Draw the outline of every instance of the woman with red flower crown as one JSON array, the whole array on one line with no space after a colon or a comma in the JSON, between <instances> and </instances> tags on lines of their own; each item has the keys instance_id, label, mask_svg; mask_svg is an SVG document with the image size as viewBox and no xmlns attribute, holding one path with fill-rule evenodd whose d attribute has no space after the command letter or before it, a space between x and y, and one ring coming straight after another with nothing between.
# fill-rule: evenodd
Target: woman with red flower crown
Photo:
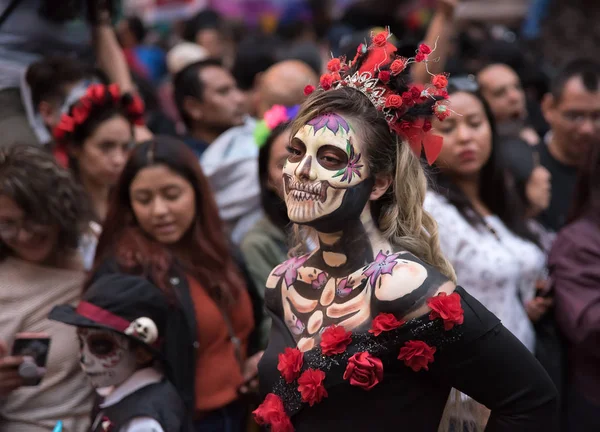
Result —
<instances>
[{"instance_id":1,"label":"woman with red flower crown","mask_svg":"<svg viewBox=\"0 0 600 432\"><path fill-rule=\"evenodd\" d=\"M433 51L423 43L412 58L399 57L386 32L375 35L369 45L360 45L353 61L331 61L318 89L306 89L310 94L293 124L288 159L283 170L284 193L290 221L313 229L317 248L309 254L295 256L274 269L266 284L265 303L273 319L270 342L259 366L261 387L266 399L254 412L255 421L275 432L308 431L314 432L399 430L433 432L437 430L515 432L553 431L555 427L556 391L547 375L525 347L503 327L497 318L455 283L454 270L440 251L436 222L423 208L427 182L419 157L432 164L441 150L442 141L432 128L431 116L442 120L452 114L445 89L446 75L432 76L432 82L424 86L410 85L404 72L410 64L427 62ZM454 387L492 410L489 419L464 413L460 398L448 396Z\"/></svg>"},{"instance_id":2,"label":"woman with red flower crown","mask_svg":"<svg viewBox=\"0 0 600 432\"><path fill-rule=\"evenodd\" d=\"M84 259L88 268L91 264L95 247L95 238L99 235L100 227L107 213L109 191L116 183L126 162L130 150L134 144L134 127L143 125L144 104L138 96L122 92L117 84L106 85L100 84L92 84L81 98L72 104L68 112L64 114L53 132L57 147L62 147L69 156L69 165L84 188L90 200L94 221L90 234L84 238Z\"/></svg>"}]
</instances>

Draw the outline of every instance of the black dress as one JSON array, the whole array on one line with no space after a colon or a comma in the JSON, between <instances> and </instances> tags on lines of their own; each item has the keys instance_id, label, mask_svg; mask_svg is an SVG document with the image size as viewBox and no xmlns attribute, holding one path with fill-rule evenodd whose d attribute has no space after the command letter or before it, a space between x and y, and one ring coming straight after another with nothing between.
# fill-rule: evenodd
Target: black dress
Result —
<instances>
[{"instance_id":1,"label":"black dress","mask_svg":"<svg viewBox=\"0 0 600 432\"><path fill-rule=\"evenodd\" d=\"M294 348L296 343L284 322L274 312L270 342L259 366L261 391L265 394L273 393L281 400L295 431L328 432L345 431L411 431L436 432L451 388L456 388L492 410L486 430L490 432L547 432L556 430L557 395L554 386L546 373L529 351L481 304L458 286L457 291L464 314L464 322L446 331L442 318L431 319L430 314L413 319L395 329L376 335L369 332L370 325L354 330L351 342L343 353L335 355L323 355L320 345L304 353L302 370L317 369L325 373L324 386L328 395L312 406L302 401L297 379L288 384L278 369L279 355L288 347ZM366 352L382 361L384 377L370 391L352 384L344 376L350 357L359 352ZM435 348L434 361L428 364L428 370L415 371L404 361L398 359L399 353L409 340ZM292 428L273 427L273 430L288 431Z\"/></svg>"}]
</instances>

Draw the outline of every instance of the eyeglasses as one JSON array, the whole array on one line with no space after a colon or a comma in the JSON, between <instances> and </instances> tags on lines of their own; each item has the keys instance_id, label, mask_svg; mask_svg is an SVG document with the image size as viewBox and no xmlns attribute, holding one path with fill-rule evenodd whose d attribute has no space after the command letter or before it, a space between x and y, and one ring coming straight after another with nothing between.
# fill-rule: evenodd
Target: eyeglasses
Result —
<instances>
[{"instance_id":1,"label":"eyeglasses","mask_svg":"<svg viewBox=\"0 0 600 432\"><path fill-rule=\"evenodd\" d=\"M452 90L458 91L475 93L475 92L479 91L479 85L474 76L475 75L464 75L462 76L450 77L448 81L448 88Z\"/></svg>"},{"instance_id":2,"label":"eyeglasses","mask_svg":"<svg viewBox=\"0 0 600 432\"><path fill-rule=\"evenodd\" d=\"M36 223L25 219L18 221L10 221L0 222L0 238L5 241L11 241L17 238L22 229L23 230L30 234L42 234L47 230L47 225Z\"/></svg>"}]
</instances>

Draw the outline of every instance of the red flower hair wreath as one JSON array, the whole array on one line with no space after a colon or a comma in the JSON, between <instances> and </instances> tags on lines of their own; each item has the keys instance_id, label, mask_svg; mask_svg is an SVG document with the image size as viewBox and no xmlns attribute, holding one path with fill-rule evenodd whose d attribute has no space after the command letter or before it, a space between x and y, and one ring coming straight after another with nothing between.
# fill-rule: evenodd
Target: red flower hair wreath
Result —
<instances>
[{"instance_id":1,"label":"red flower hair wreath","mask_svg":"<svg viewBox=\"0 0 600 432\"><path fill-rule=\"evenodd\" d=\"M78 127L85 123L97 108L106 108L111 107L119 109L122 113L132 125L144 126L144 104L139 96L128 93L122 94L117 84L106 85L102 84L92 84L87 90L85 94L76 103L72 105L68 113L63 114L58 125L54 128L53 133L54 138L58 146L63 146L72 139Z\"/></svg>"}]
</instances>

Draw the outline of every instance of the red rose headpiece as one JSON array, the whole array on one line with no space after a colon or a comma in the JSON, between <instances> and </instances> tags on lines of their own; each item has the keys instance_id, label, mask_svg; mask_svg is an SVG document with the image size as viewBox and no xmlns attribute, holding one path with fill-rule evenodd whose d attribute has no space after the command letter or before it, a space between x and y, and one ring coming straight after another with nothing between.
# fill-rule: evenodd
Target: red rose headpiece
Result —
<instances>
[{"instance_id":1,"label":"red rose headpiece","mask_svg":"<svg viewBox=\"0 0 600 432\"><path fill-rule=\"evenodd\" d=\"M90 116L102 109L115 108L122 112L132 125L144 125L144 104L139 96L128 93L122 94L117 84L106 85L102 84L91 84L84 95L71 106L68 113L63 114L58 125L54 128L53 133L54 138L60 147L70 141L78 128L86 122Z\"/></svg>"},{"instance_id":2,"label":"red rose headpiece","mask_svg":"<svg viewBox=\"0 0 600 432\"><path fill-rule=\"evenodd\" d=\"M319 87L323 90L338 89L342 87L351 87L363 93L384 116L392 132L404 138L419 157L423 148L429 165L433 163L441 151L442 137L431 134L431 124L429 117L435 114L441 121L451 113L446 103L448 96L446 89L447 79L446 74L432 75L432 82L428 85L411 85L401 73L412 63L427 62L432 49L424 43L420 45L414 57L406 58L396 54L397 48L387 40L391 36L388 30L373 36L370 45L361 44L354 59L347 63L345 58L332 58L327 66L329 72L321 76Z\"/></svg>"}]
</instances>

